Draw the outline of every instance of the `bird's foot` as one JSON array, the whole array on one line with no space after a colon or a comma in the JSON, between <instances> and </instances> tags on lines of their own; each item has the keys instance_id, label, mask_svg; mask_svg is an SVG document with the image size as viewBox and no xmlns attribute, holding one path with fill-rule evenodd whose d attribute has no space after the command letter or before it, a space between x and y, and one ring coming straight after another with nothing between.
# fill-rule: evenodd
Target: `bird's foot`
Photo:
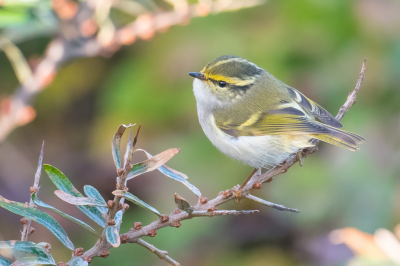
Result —
<instances>
[{"instance_id":1,"label":"bird's foot","mask_svg":"<svg viewBox=\"0 0 400 266\"><path fill-rule=\"evenodd\" d=\"M240 202L242 198L242 188L239 184L235 186L234 186L232 190L232 191L235 196L234 202L236 203L240 203Z\"/></svg>"},{"instance_id":2,"label":"bird's foot","mask_svg":"<svg viewBox=\"0 0 400 266\"><path fill-rule=\"evenodd\" d=\"M242 191L243 189L257 172L258 172L259 169L258 168L254 168L254 169L246 179L243 183L243 184L239 186L240 185L235 186L232 190L232 191L235 195L235 202L239 204L242 198Z\"/></svg>"},{"instance_id":3,"label":"bird's foot","mask_svg":"<svg viewBox=\"0 0 400 266\"><path fill-rule=\"evenodd\" d=\"M299 162L299 165L302 166L303 166L303 161L302 150L300 150L296 153L298 154L296 155Z\"/></svg>"}]
</instances>

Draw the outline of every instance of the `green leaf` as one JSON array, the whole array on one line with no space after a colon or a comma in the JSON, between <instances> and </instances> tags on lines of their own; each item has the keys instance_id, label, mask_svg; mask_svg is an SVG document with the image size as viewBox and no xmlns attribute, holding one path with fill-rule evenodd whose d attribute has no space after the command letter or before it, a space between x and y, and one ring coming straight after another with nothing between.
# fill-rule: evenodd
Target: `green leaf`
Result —
<instances>
[{"instance_id":1,"label":"green leaf","mask_svg":"<svg viewBox=\"0 0 400 266\"><path fill-rule=\"evenodd\" d=\"M112 141L112 153L115 165L117 170L121 168L121 164L120 147L121 138L127 128L134 126L134 125L130 124L127 126L123 124L121 124L116 132Z\"/></svg>"},{"instance_id":2,"label":"green leaf","mask_svg":"<svg viewBox=\"0 0 400 266\"><path fill-rule=\"evenodd\" d=\"M164 164L180 151L180 149L176 148L172 148L154 156L154 157L139 163L133 165L132 169L128 175L127 180L131 179L135 177L144 173L152 171L160 167Z\"/></svg>"},{"instance_id":3,"label":"green leaf","mask_svg":"<svg viewBox=\"0 0 400 266\"><path fill-rule=\"evenodd\" d=\"M68 237L65 231L57 221L52 217L48 214L35 208L27 207L27 208L21 203L7 200L0 196L0 206L14 213L35 221L44 226L49 230L69 249L74 250L74 246Z\"/></svg>"},{"instance_id":4,"label":"green leaf","mask_svg":"<svg viewBox=\"0 0 400 266\"><path fill-rule=\"evenodd\" d=\"M37 244L32 242L24 241L25 242L12 240L13 241L6 241L0 242L0 254L10 258L11 259L16 261L10 265L17 266L24 266L41 264L51 265L55 265L55 262L53 258L50 253L51 249L51 245L47 243L43 242Z\"/></svg>"},{"instance_id":5,"label":"green leaf","mask_svg":"<svg viewBox=\"0 0 400 266\"><path fill-rule=\"evenodd\" d=\"M124 211L125 210L121 210L117 212L114 218L116 224L114 226L110 226L106 228L106 236L107 240L113 247L117 247L120 245L120 241L119 232L120 226L122 222L122 218Z\"/></svg>"},{"instance_id":6,"label":"green leaf","mask_svg":"<svg viewBox=\"0 0 400 266\"><path fill-rule=\"evenodd\" d=\"M63 212L43 202L37 197L36 198L35 193L32 193L32 199L35 204L41 207L46 208L51 211L56 213L66 218L79 225L88 231L97 236L99 236L99 234L91 227L87 224L82 221Z\"/></svg>"},{"instance_id":7,"label":"green leaf","mask_svg":"<svg viewBox=\"0 0 400 266\"><path fill-rule=\"evenodd\" d=\"M55 192L54 190L54 194L61 199L66 202L75 205L80 205L97 206L106 207L107 205L101 201L100 201L96 199L85 197L77 197L70 195L70 194L60 190L56 190Z\"/></svg>"},{"instance_id":8,"label":"green leaf","mask_svg":"<svg viewBox=\"0 0 400 266\"><path fill-rule=\"evenodd\" d=\"M0 257L0 266L8 266L12 264L12 262L1 256Z\"/></svg>"},{"instance_id":9,"label":"green leaf","mask_svg":"<svg viewBox=\"0 0 400 266\"><path fill-rule=\"evenodd\" d=\"M120 243L120 239L118 229L116 226L110 226L106 228L106 238L109 243L114 247L119 247Z\"/></svg>"},{"instance_id":10,"label":"green leaf","mask_svg":"<svg viewBox=\"0 0 400 266\"><path fill-rule=\"evenodd\" d=\"M199 197L201 197L201 193L199 189L187 181L188 177L183 173L177 171L165 165L161 165L158 169L161 173L175 180L180 182L188 188L195 194ZM134 152L140 151L145 153L148 159L154 158L151 154L146 151L141 149L138 149Z\"/></svg>"},{"instance_id":11,"label":"green leaf","mask_svg":"<svg viewBox=\"0 0 400 266\"><path fill-rule=\"evenodd\" d=\"M55 184L58 189L72 195L76 197L84 197L72 184L68 179L61 171L54 167L50 165L45 164L43 167L53 183ZM105 226L105 219L100 211L96 207L92 206L88 206L82 205L83 206L77 206L78 210L79 209L90 218L98 224L104 228Z\"/></svg>"},{"instance_id":12,"label":"green leaf","mask_svg":"<svg viewBox=\"0 0 400 266\"><path fill-rule=\"evenodd\" d=\"M25 257L18 260L13 263L12 266L26 266L45 265L56 265L55 261L54 260L51 256L49 258L37 257Z\"/></svg>"},{"instance_id":13,"label":"green leaf","mask_svg":"<svg viewBox=\"0 0 400 266\"><path fill-rule=\"evenodd\" d=\"M76 258L75 258L71 261L70 266L88 266L88 262L79 257L78 257Z\"/></svg>"},{"instance_id":14,"label":"green leaf","mask_svg":"<svg viewBox=\"0 0 400 266\"><path fill-rule=\"evenodd\" d=\"M85 185L84 187L84 191L86 195L90 198L96 199L100 202L104 203L106 206L107 204L105 200L101 195L97 189L90 185ZM96 206L96 207L101 213L106 214L108 210L108 208L106 207L102 207Z\"/></svg>"},{"instance_id":15,"label":"green leaf","mask_svg":"<svg viewBox=\"0 0 400 266\"><path fill-rule=\"evenodd\" d=\"M123 190L116 190L112 192L113 195L122 197L127 200L132 202L141 207L149 210L156 214L156 215L161 216L161 214L154 208L141 200L132 194Z\"/></svg>"},{"instance_id":16,"label":"green leaf","mask_svg":"<svg viewBox=\"0 0 400 266\"><path fill-rule=\"evenodd\" d=\"M180 210L183 210L189 213L193 212L193 208L190 206L189 202L182 197L175 193L174 198L175 198L175 202L177 206Z\"/></svg>"}]
</instances>

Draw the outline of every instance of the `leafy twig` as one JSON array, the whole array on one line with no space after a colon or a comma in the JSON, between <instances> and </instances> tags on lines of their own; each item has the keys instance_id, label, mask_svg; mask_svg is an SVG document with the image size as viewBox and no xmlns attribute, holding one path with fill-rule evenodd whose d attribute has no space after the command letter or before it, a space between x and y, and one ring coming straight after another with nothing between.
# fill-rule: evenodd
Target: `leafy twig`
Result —
<instances>
[{"instance_id":1,"label":"leafy twig","mask_svg":"<svg viewBox=\"0 0 400 266\"><path fill-rule=\"evenodd\" d=\"M35 176L33 187L30 187L30 200L29 207L31 207L35 206L35 205L32 199L32 195L34 192L36 196L39 190L39 182L41 174L42 164L43 158L44 142L43 140L40 156L39 155L38 167ZM31 220L29 219L24 218L20 221L23 225L23 229L21 232L21 241L27 241L30 234L33 233L34 229L32 228L31 230Z\"/></svg>"}]
</instances>

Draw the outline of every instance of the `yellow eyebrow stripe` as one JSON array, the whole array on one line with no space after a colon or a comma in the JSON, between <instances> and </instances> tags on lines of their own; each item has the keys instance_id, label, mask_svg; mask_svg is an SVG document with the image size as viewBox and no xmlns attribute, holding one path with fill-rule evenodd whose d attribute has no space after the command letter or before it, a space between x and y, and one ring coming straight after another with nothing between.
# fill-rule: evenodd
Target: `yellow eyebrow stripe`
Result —
<instances>
[{"instance_id":1,"label":"yellow eyebrow stripe","mask_svg":"<svg viewBox=\"0 0 400 266\"><path fill-rule=\"evenodd\" d=\"M256 81L256 77L249 77L246 79L242 79L234 77L228 77L221 75L207 75L206 73L206 78L209 79L211 79L219 81L224 81L228 83L233 84L236 86L244 86L252 84Z\"/></svg>"}]
</instances>

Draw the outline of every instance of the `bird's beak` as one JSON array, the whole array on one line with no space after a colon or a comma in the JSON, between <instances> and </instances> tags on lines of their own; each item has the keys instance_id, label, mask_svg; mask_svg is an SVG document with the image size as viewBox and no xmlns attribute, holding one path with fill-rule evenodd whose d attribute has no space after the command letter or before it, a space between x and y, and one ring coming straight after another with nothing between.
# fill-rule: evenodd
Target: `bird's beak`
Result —
<instances>
[{"instance_id":1,"label":"bird's beak","mask_svg":"<svg viewBox=\"0 0 400 266\"><path fill-rule=\"evenodd\" d=\"M191 72L187 74L189 74L189 75L196 78L201 80L205 80L205 76L201 73L199 72Z\"/></svg>"}]
</instances>

